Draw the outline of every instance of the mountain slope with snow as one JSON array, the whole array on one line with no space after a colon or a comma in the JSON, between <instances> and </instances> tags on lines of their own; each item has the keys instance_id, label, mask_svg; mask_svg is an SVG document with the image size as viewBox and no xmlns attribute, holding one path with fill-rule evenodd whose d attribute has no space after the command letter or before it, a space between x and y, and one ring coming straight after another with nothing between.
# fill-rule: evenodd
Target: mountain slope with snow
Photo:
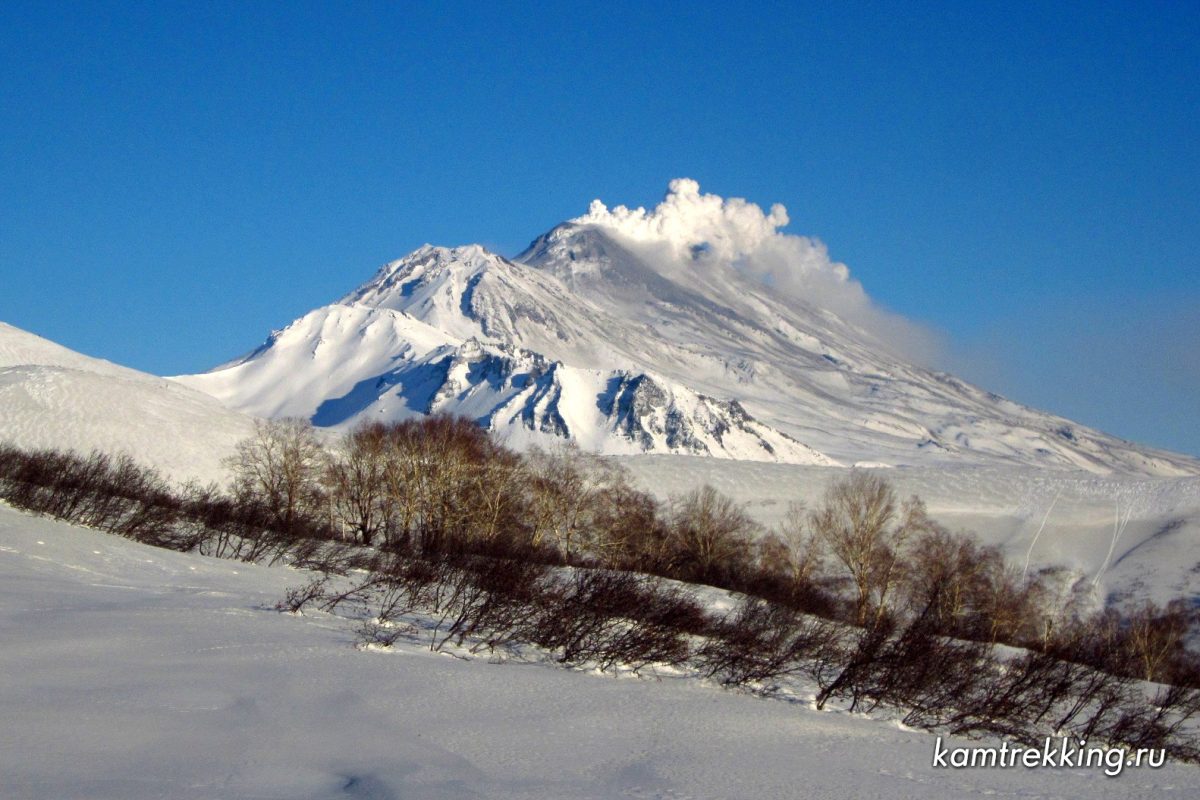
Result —
<instances>
[{"instance_id":1,"label":"mountain slope with snow","mask_svg":"<svg viewBox=\"0 0 1200 800\"><path fill-rule=\"evenodd\" d=\"M0 440L24 448L72 449L85 453L95 448L110 454L124 452L180 481L191 479L224 483L226 472L221 460L232 453L235 443L251 434L252 419L229 409L207 395L174 382L77 353L29 333L0 322Z\"/></svg>"},{"instance_id":2,"label":"mountain slope with snow","mask_svg":"<svg viewBox=\"0 0 1200 800\"><path fill-rule=\"evenodd\" d=\"M776 230L788 220L780 205L767 214L749 203L701 194L694 181L675 181L662 205L650 212L594 203L587 215L558 226L510 261L474 245L450 249L427 246L382 268L373 278L332 305L308 313L245 358L211 372L177 379L216 396L232 408L258 414L304 416L323 426L347 427L362 419L392 419L441 411L468 415L514 443L568 438L605 453L671 453L802 464L1017 465L1152 475L1200 475L1200 461L1137 445L1031 409L914 363L900 354L922 338L919 328L876 308L843 265L831 262L820 244Z\"/></svg>"},{"instance_id":3,"label":"mountain slope with snow","mask_svg":"<svg viewBox=\"0 0 1200 800\"><path fill-rule=\"evenodd\" d=\"M834 464L833 460L748 415L737 401L696 391L682 381L667 378L651 366L670 356L652 340L648 326L643 339L606 333L621 330L626 321L581 303L557 278L471 246L451 249L426 247L381 269L375 278L338 303L313 311L275 334L258 350L213 372L176 379L211 394L233 408L264 416L302 416L321 426L349 426L362 419L394 419L439 412L468 415L513 444L571 438L586 447L610 453L663 452L811 464Z\"/></svg>"}]
</instances>

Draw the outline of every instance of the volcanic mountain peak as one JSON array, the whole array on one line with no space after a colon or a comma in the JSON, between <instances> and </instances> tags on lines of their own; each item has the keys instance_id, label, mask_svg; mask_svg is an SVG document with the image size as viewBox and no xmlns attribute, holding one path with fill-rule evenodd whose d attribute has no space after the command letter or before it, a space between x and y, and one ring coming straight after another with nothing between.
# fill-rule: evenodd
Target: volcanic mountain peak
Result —
<instances>
[{"instance_id":1,"label":"volcanic mountain peak","mask_svg":"<svg viewBox=\"0 0 1200 800\"><path fill-rule=\"evenodd\" d=\"M440 411L465 414L516 442L569 438L600 452L686 453L729 458L803 463L1002 464L1170 475L1200 473L1195 459L1145 448L1019 405L898 355L920 330L878 309L843 265L832 261L819 241L779 232L788 215L780 205L765 213L753 204L701 194L693 181L675 181L664 202L651 211L593 204L588 214L552 228L511 261L476 245L448 248L426 246L386 266L337 303L309 313L243 359L212 372L180 379L252 414L306 416L319 425L348 426L362 419L392 419Z\"/></svg>"}]
</instances>

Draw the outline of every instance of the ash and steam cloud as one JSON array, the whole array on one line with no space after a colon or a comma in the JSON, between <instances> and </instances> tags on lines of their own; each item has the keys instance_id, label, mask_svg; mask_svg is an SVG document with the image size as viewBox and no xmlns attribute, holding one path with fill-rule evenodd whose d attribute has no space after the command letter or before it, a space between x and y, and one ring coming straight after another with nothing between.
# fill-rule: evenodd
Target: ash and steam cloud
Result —
<instances>
[{"instance_id":1,"label":"ash and steam cloud","mask_svg":"<svg viewBox=\"0 0 1200 800\"><path fill-rule=\"evenodd\" d=\"M781 232L790 221L785 206L776 203L767 211L747 200L702 193L696 180L681 178L671 181L663 201L652 210L619 206L610 209L598 199L592 202L586 214L570 221L577 224L598 226L616 234L668 277L681 278L691 269L732 270L771 286L774 290L832 312L871 335L882 346L901 356L929 365L940 359L942 348L938 336L921 325L882 308L869 297L845 264L832 260L825 245L817 239Z\"/></svg>"}]
</instances>

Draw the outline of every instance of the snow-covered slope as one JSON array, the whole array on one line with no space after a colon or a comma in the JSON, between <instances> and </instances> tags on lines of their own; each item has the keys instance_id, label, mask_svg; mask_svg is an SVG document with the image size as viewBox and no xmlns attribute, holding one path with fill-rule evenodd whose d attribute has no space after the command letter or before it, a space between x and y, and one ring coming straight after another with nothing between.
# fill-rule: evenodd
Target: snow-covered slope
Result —
<instances>
[{"instance_id":1,"label":"snow-covered slope","mask_svg":"<svg viewBox=\"0 0 1200 800\"><path fill-rule=\"evenodd\" d=\"M750 416L736 400L699 392L651 368L663 359L657 343L616 334L627 323L582 302L554 277L471 246L452 249L425 247L405 259L385 266L372 280L338 303L315 310L273 335L266 344L244 358L209 373L175 379L208 392L232 407L263 416L303 416L322 426L349 426L364 418L389 420L442 411L469 416L515 444L570 437L588 448L610 453L659 452L829 465L835 461Z\"/></svg>"},{"instance_id":2,"label":"snow-covered slope","mask_svg":"<svg viewBox=\"0 0 1200 800\"><path fill-rule=\"evenodd\" d=\"M1096 606L1189 598L1194 602L1200 595L1200 477L1149 477L1062 470L1040 470L1017 466L970 466L951 469L943 467L912 467L876 470L892 484L900 497L920 496L933 518L951 530L971 532L985 543L999 547L1009 563L1020 569L1062 568L1064 580ZM789 464L715 462L711 459L640 455L619 458L637 484L664 500L708 483L742 504L751 515L769 528L780 525L794 502L814 509L837 472L832 469Z\"/></svg>"},{"instance_id":3,"label":"snow-covered slope","mask_svg":"<svg viewBox=\"0 0 1200 800\"><path fill-rule=\"evenodd\" d=\"M564 436L606 453L677 453L803 464L975 465L1004 464L1155 475L1200 474L1200 461L1140 446L1019 405L896 355L921 337L915 327L876 308L843 266L830 261L820 244L776 230L788 220L779 205L766 214L752 204L701 194L693 181L675 181L662 205L650 212L594 205L587 215L552 229L512 261L475 246L448 249L428 246L382 268L372 279L334 304L309 313L241 360L208 373L178 379L214 395L233 408L265 415L303 415L324 426L347 426L362 418L389 419L438 410L466 414L515 441Z\"/></svg>"},{"instance_id":4,"label":"snow-covered slope","mask_svg":"<svg viewBox=\"0 0 1200 800\"><path fill-rule=\"evenodd\" d=\"M666 673L660 679L618 679L536 663L497 664L436 655L403 640L393 652L359 652L345 623L320 615L297 617L272 610L286 587L304 582L298 572L169 552L0 507L0 795L9 800L57 798L211 800L216 798L412 800L487 798L514 800L804 798L954 799L986 795L1005 797L1192 798L1200 786L1200 768L1171 763L1159 769L1128 769L1114 779L1097 769L936 769L931 766L935 737L876 719L734 693Z\"/></svg>"},{"instance_id":5,"label":"snow-covered slope","mask_svg":"<svg viewBox=\"0 0 1200 800\"><path fill-rule=\"evenodd\" d=\"M0 322L0 440L22 447L69 449L86 452L94 448L114 454L122 451L178 480L224 481L225 470L220 461L231 453L235 443L251 434L252 419L225 407L207 395L168 380L83 355Z\"/></svg>"},{"instance_id":6,"label":"snow-covered slope","mask_svg":"<svg viewBox=\"0 0 1200 800\"><path fill-rule=\"evenodd\" d=\"M859 461L904 464L1024 463L1030 465L1161 474L1197 474L1200 464L1192 459L1143 448L1020 405L945 374L920 368L891 353L881 333L856 324L795 294L770 291L760 277L712 264L670 273L672 281L647 266L655 260L616 230L583 220L558 227L535 242L519 259L560 277L595 304L641 323L677 355L662 360L667 376L685 380L704 391L734 393L755 416L847 464Z\"/></svg>"}]
</instances>

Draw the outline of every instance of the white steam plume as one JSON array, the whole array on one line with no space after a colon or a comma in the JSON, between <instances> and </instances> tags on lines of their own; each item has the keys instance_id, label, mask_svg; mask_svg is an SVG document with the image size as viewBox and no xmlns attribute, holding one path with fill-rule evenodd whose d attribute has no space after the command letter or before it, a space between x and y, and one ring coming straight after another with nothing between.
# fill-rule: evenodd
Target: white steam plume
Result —
<instances>
[{"instance_id":1,"label":"white steam plume","mask_svg":"<svg viewBox=\"0 0 1200 800\"><path fill-rule=\"evenodd\" d=\"M673 179L662 202L651 211L619 205L611 209L598 199L592 202L587 213L570 222L601 227L615 233L634 246L668 277L681 277L689 268L730 268L770 285L773 289L832 312L865 330L886 347L926 364L941 354L940 342L932 332L875 304L851 275L846 265L830 259L826 246L817 239L780 232L790 222L785 206L774 203L768 212L748 200L701 193L698 181L686 178Z\"/></svg>"}]
</instances>

